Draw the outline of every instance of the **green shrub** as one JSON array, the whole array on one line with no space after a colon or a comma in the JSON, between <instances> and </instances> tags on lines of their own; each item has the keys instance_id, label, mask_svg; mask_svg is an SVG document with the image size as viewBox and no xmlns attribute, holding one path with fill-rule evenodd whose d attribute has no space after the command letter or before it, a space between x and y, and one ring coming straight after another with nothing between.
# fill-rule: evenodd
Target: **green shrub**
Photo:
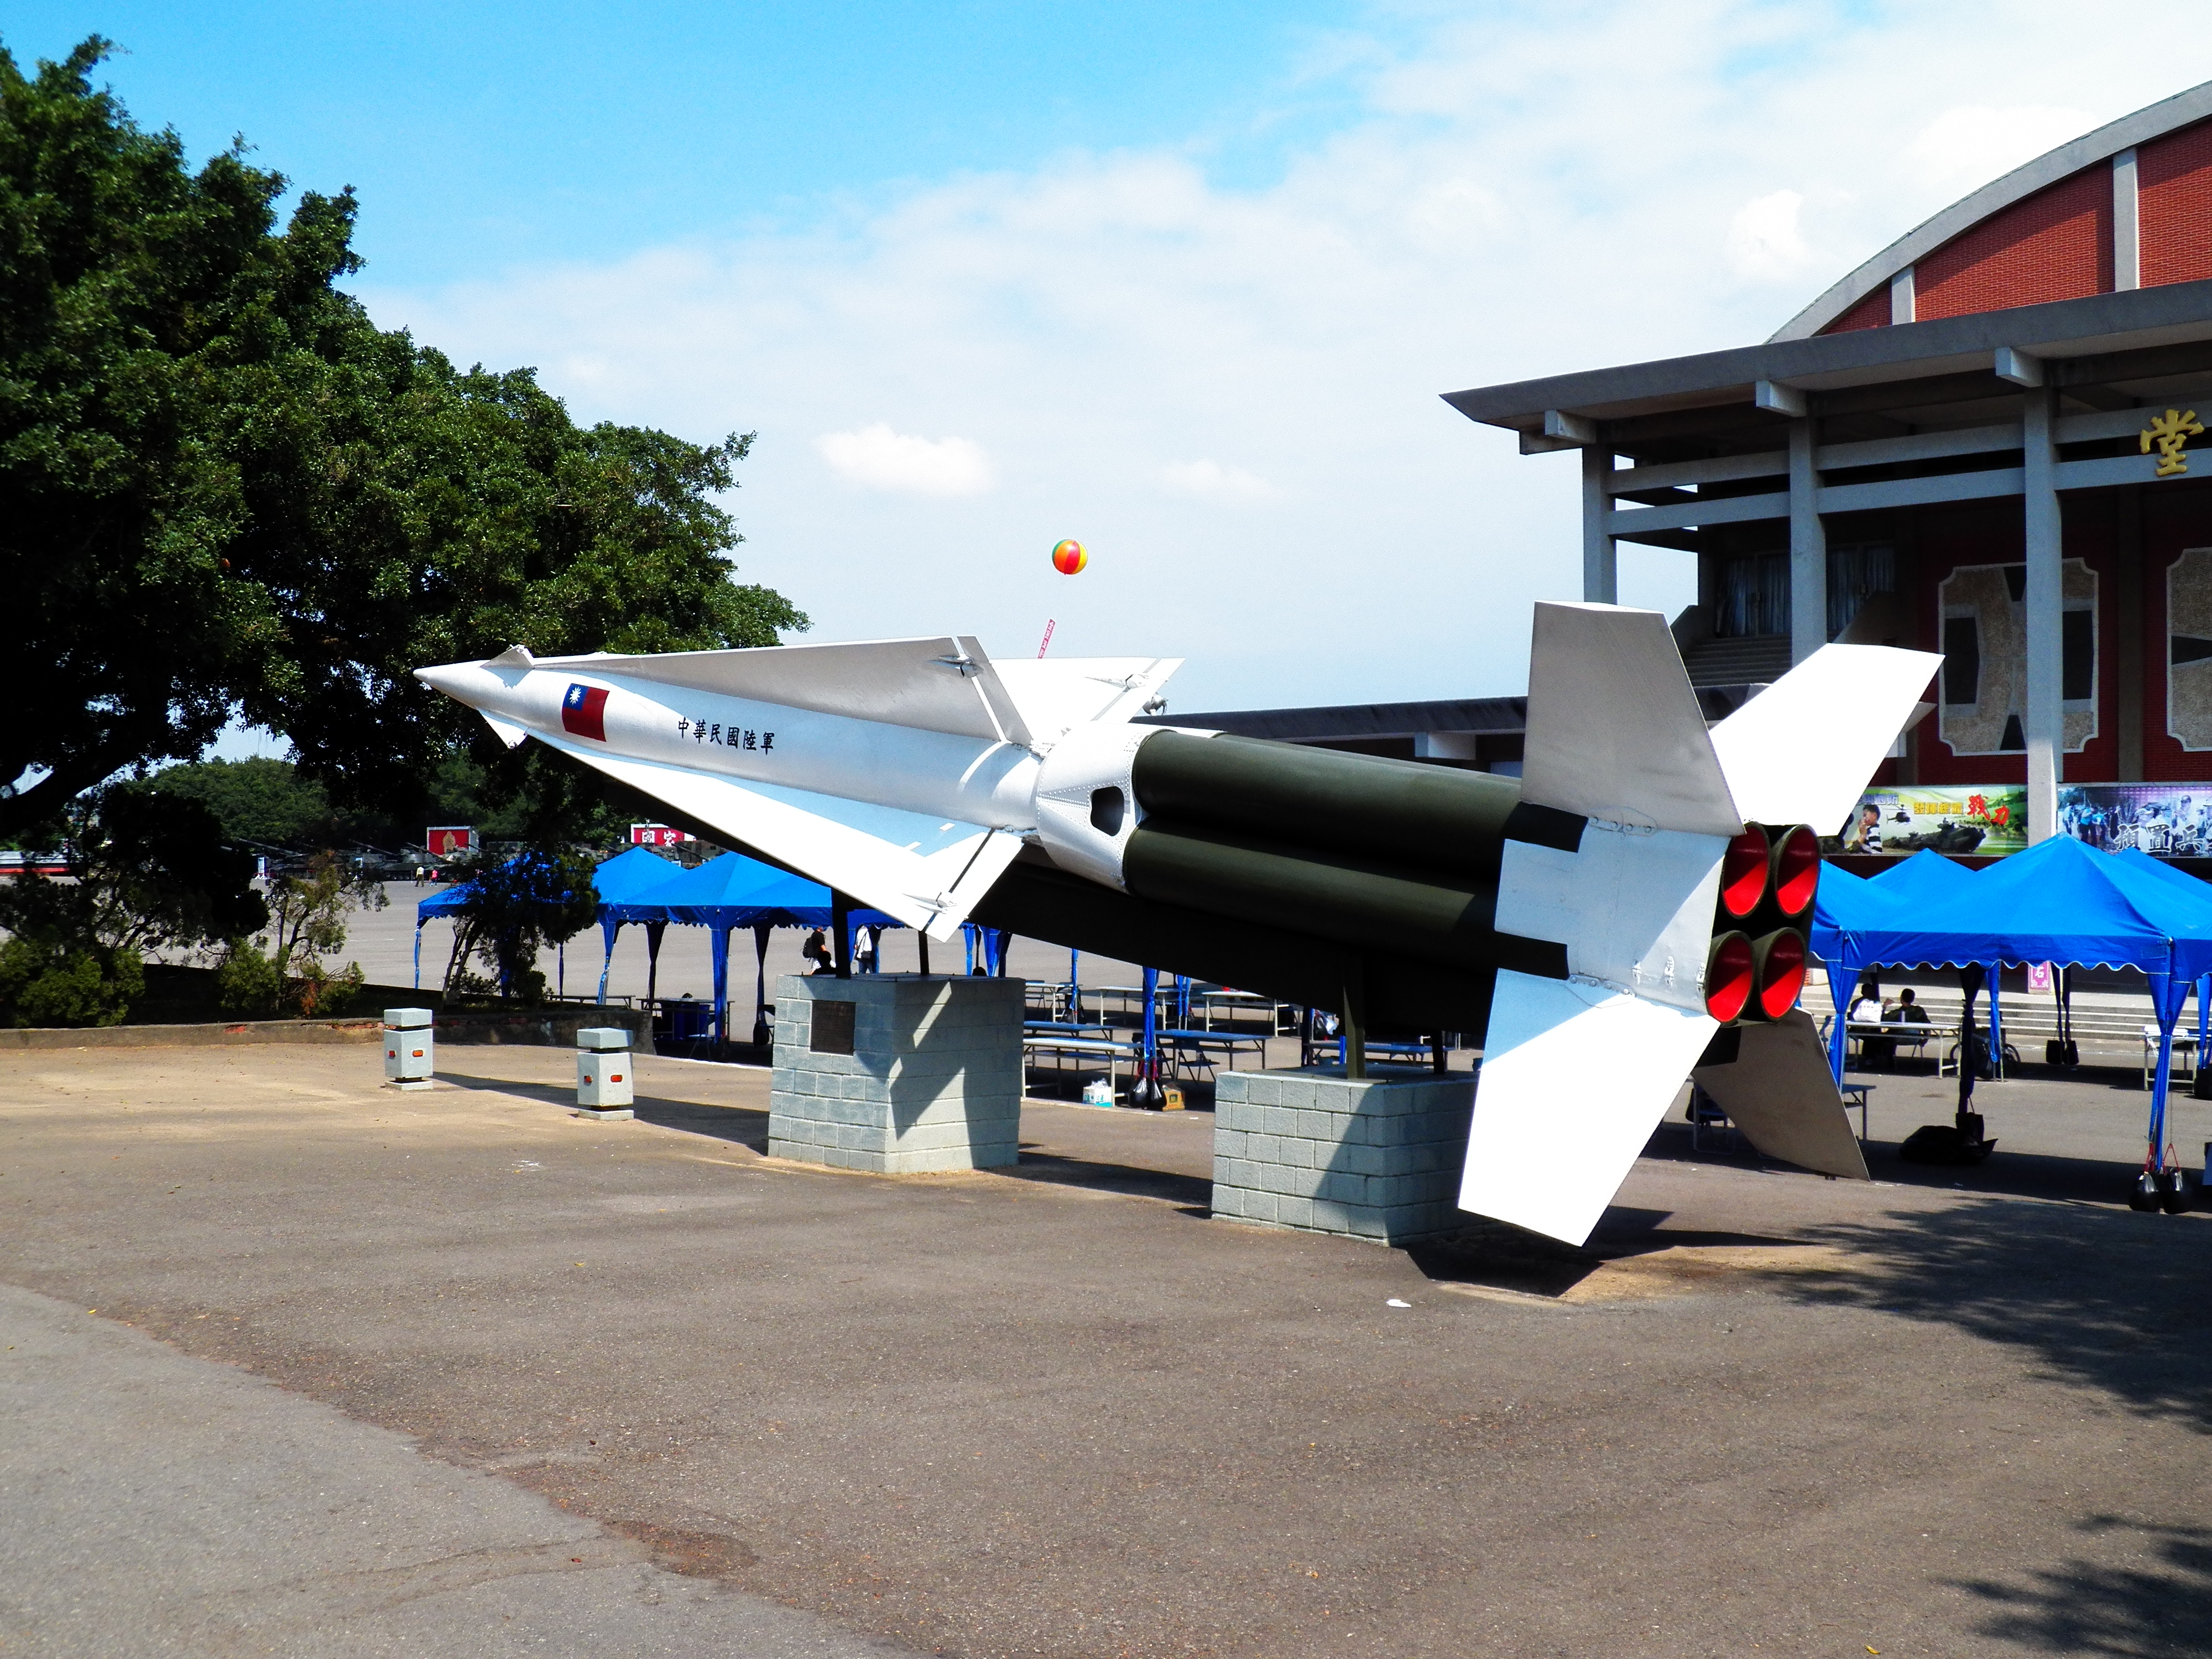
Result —
<instances>
[{"instance_id":1,"label":"green shrub","mask_svg":"<svg viewBox=\"0 0 2212 1659\"><path fill-rule=\"evenodd\" d=\"M136 950L73 948L58 941L17 934L0 945L0 1003L15 1025L40 1027L106 1026L119 1024L145 987L142 960Z\"/></svg>"},{"instance_id":2,"label":"green shrub","mask_svg":"<svg viewBox=\"0 0 2212 1659\"><path fill-rule=\"evenodd\" d=\"M283 977L276 963L245 939L230 939L216 973L217 1000L224 1013L237 1018L271 1018L278 1012L284 988Z\"/></svg>"}]
</instances>

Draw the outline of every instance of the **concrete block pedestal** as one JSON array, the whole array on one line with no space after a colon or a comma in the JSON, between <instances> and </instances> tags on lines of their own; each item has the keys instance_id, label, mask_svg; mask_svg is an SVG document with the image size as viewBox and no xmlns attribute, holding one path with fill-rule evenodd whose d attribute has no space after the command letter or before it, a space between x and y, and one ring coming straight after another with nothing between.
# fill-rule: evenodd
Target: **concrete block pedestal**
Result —
<instances>
[{"instance_id":1,"label":"concrete block pedestal","mask_svg":"<svg viewBox=\"0 0 2212 1659\"><path fill-rule=\"evenodd\" d=\"M850 978L787 975L778 980L769 1152L774 1157L884 1174L930 1173L1012 1164L1018 1159L1025 991L1020 980L891 974Z\"/></svg>"},{"instance_id":2,"label":"concrete block pedestal","mask_svg":"<svg viewBox=\"0 0 2212 1659\"><path fill-rule=\"evenodd\" d=\"M1340 1066L1226 1073L1217 1080L1212 1208L1219 1218L1340 1235L1395 1245L1451 1231L1468 1219L1454 1204L1466 1150L1474 1094L1474 1075L1372 1067L1365 1079L1348 1079Z\"/></svg>"}]
</instances>

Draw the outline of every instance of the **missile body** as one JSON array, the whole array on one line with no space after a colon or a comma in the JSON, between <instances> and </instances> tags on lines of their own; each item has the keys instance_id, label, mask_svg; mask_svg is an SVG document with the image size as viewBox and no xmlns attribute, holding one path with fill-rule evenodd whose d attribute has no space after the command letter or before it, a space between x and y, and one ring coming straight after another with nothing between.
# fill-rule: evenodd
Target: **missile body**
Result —
<instances>
[{"instance_id":1,"label":"missile body","mask_svg":"<svg viewBox=\"0 0 2212 1659\"><path fill-rule=\"evenodd\" d=\"M1130 721L1178 664L1147 658L995 663L965 636L660 655L535 659L519 647L488 661L418 670L424 681L477 708L510 744L532 736L658 798L726 842L782 863L943 939L969 920L1340 1012L1351 1025L1458 1030L1484 1047L1461 1206L1579 1243L1723 1024L1788 1015L1802 975L1796 907L1810 904L1802 833L1771 837L1757 826L1841 822L1941 659L1881 647L1828 647L1709 733L1662 617L1601 605L1539 605L1531 665L1526 760L1521 779ZM1759 1066L1789 1069L1796 1117L1754 1130L1832 1174L1865 1174L1837 1100L1818 1099L1794 1024L1717 1084L1751 1101Z\"/></svg>"}]
</instances>

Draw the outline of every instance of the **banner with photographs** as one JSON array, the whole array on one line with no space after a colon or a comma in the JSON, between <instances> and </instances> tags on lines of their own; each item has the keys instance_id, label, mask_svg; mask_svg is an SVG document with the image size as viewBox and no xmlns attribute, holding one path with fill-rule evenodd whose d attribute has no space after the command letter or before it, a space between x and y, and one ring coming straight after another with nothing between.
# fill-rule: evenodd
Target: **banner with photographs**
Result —
<instances>
[{"instance_id":1,"label":"banner with photographs","mask_svg":"<svg viewBox=\"0 0 2212 1659\"><path fill-rule=\"evenodd\" d=\"M2117 852L2132 848L2157 857L2184 858L2212 857L2212 783L2062 784L2057 794L2059 831L2100 850Z\"/></svg>"},{"instance_id":2,"label":"banner with photographs","mask_svg":"<svg viewBox=\"0 0 2212 1659\"><path fill-rule=\"evenodd\" d=\"M1948 854L1994 856L2024 851L2027 844L2026 790L2021 785L1959 787L1894 787L1869 790L1838 836L1827 848L1833 851L1904 856L1927 848Z\"/></svg>"}]
</instances>

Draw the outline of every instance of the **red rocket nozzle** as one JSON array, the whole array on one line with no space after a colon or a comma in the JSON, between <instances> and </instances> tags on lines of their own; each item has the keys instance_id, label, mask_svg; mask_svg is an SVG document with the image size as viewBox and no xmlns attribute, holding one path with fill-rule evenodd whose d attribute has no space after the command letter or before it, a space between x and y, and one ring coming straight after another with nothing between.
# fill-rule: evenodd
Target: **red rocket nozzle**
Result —
<instances>
[{"instance_id":1,"label":"red rocket nozzle","mask_svg":"<svg viewBox=\"0 0 2212 1659\"><path fill-rule=\"evenodd\" d=\"M1723 855L1719 900L1723 915L1740 921L1753 915L1767 892L1772 852L1765 830L1757 825L1748 825L1742 834L1731 840Z\"/></svg>"},{"instance_id":2,"label":"red rocket nozzle","mask_svg":"<svg viewBox=\"0 0 2212 1659\"><path fill-rule=\"evenodd\" d=\"M1820 861L1817 836L1808 826L1798 825L1774 833L1771 864L1773 893L1781 911L1793 921L1811 911L1816 897Z\"/></svg>"},{"instance_id":3,"label":"red rocket nozzle","mask_svg":"<svg viewBox=\"0 0 2212 1659\"><path fill-rule=\"evenodd\" d=\"M1768 1021L1780 1020L1796 1004L1806 978L1807 946L1803 934L1793 928L1784 928L1764 937L1752 945L1757 1013Z\"/></svg>"},{"instance_id":4,"label":"red rocket nozzle","mask_svg":"<svg viewBox=\"0 0 2212 1659\"><path fill-rule=\"evenodd\" d=\"M1747 936L1737 931L1717 934L1710 946L1705 982L1705 1007L1709 1016L1726 1024L1741 1017L1752 994L1754 982L1753 945Z\"/></svg>"}]
</instances>

